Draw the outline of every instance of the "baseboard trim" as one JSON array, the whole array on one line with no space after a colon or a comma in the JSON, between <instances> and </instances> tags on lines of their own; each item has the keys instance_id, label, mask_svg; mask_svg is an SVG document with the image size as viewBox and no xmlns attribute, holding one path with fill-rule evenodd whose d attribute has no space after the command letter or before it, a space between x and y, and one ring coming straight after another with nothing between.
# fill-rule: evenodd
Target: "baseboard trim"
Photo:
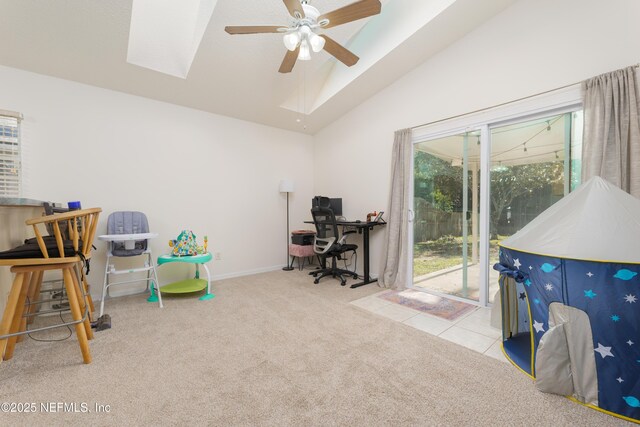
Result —
<instances>
[{"instance_id":1,"label":"baseboard trim","mask_svg":"<svg viewBox=\"0 0 640 427\"><path fill-rule=\"evenodd\" d=\"M246 276L263 273L281 270L286 265L275 265L277 266L272 266L249 270L217 275L213 274L211 279L212 281L212 285L215 285L215 281ZM115 298L118 297L133 295L145 292L134 288L132 289L128 289L124 291L111 293L111 297ZM101 300L101 295L92 295L93 299L97 301ZM101 287L99 291L101 294ZM96 286L95 289L99 289Z\"/></svg>"},{"instance_id":2,"label":"baseboard trim","mask_svg":"<svg viewBox=\"0 0 640 427\"><path fill-rule=\"evenodd\" d=\"M286 265L275 265L277 266L272 266L249 270L238 272L223 274L219 275L213 274L212 277L212 281L221 280L246 276L280 270Z\"/></svg>"}]
</instances>

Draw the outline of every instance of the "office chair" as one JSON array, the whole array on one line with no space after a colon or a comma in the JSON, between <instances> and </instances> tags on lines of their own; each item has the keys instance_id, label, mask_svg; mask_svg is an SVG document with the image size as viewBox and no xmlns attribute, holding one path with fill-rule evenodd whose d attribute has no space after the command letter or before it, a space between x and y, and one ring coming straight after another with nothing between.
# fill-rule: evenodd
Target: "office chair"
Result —
<instances>
[{"instance_id":1,"label":"office chair","mask_svg":"<svg viewBox=\"0 0 640 427\"><path fill-rule=\"evenodd\" d=\"M147 301L152 302L158 302L161 309L163 307L161 294L159 288L156 270L151 250L148 244L149 239L157 237L158 233L150 233L147 218L143 212L127 211L119 211L109 215L107 222L107 235L102 235L97 238L109 243L105 268L105 272L100 309L100 318L104 313L105 298L109 296L109 286L143 282L148 286L140 293L150 291L151 295ZM147 258L142 267L117 270L112 263L112 257L136 257L143 255ZM111 281L109 276L130 273L146 273L146 277L137 277L131 280Z\"/></svg>"},{"instance_id":2,"label":"office chair","mask_svg":"<svg viewBox=\"0 0 640 427\"><path fill-rule=\"evenodd\" d=\"M314 252L324 260L323 265L326 265L326 258L331 257L332 261L331 266L314 271L308 274L315 276L314 284L317 284L323 277L330 276L340 279L342 287L346 284L346 279L342 276L351 276L358 279L357 273L344 269L337 268L337 259L342 259L342 255L346 252L357 250L358 246L354 244L346 244L346 236L355 232L355 230L349 231L345 231L338 241L339 234L335 216L332 210L325 206L315 206L311 211L316 230L316 235L314 239Z\"/></svg>"}]
</instances>

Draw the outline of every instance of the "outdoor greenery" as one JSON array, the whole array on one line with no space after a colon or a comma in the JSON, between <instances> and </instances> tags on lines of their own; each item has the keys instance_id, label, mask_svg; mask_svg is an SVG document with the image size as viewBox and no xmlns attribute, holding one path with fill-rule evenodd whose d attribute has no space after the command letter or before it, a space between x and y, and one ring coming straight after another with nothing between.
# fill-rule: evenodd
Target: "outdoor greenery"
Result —
<instances>
[{"instance_id":1,"label":"outdoor greenery","mask_svg":"<svg viewBox=\"0 0 640 427\"><path fill-rule=\"evenodd\" d=\"M535 163L498 168L491 172L491 202L490 225L491 238L495 238L498 231L498 222L505 208L509 206L517 198L524 195L529 194L546 186L563 181L563 170L564 166L562 161L557 161L553 162Z\"/></svg>"},{"instance_id":2,"label":"outdoor greenery","mask_svg":"<svg viewBox=\"0 0 640 427\"><path fill-rule=\"evenodd\" d=\"M414 158L414 197L422 198L433 204L435 207L444 212L462 211L462 167L458 166L452 166L451 163L430 154L420 151L416 151Z\"/></svg>"},{"instance_id":3,"label":"outdoor greenery","mask_svg":"<svg viewBox=\"0 0 640 427\"><path fill-rule=\"evenodd\" d=\"M438 239L426 242L414 243L414 267L413 276L416 277L457 266L462 264L462 237L444 236ZM508 236L498 236L498 238L490 241L490 260L496 260L498 257L498 242ZM469 261L471 258L471 246L468 246L468 253Z\"/></svg>"},{"instance_id":4,"label":"outdoor greenery","mask_svg":"<svg viewBox=\"0 0 640 427\"><path fill-rule=\"evenodd\" d=\"M556 161L497 167L492 170L490 176L490 226L491 238L495 239L498 232L498 223L505 209L513 203L517 198L534 192L563 180L563 161ZM462 166L454 166L449 162L428 153L417 151L414 157L414 193L416 198L422 198L443 212L461 212L463 207L463 170ZM472 191L469 191L468 207L471 206ZM471 189L471 176L469 176L469 186Z\"/></svg>"},{"instance_id":5,"label":"outdoor greenery","mask_svg":"<svg viewBox=\"0 0 640 427\"><path fill-rule=\"evenodd\" d=\"M498 236L498 223L506 208L513 205L518 198L525 197L530 198L532 194L554 184L561 183L563 179L563 161L548 162L496 167L490 173L490 230L491 234L490 247L490 260L496 260L498 256L498 241L507 236ZM451 162L418 150L414 157L414 197L423 199L440 212L462 212L463 206L463 166L454 166ZM462 265L462 236L447 235L428 241L416 242L414 246L414 277L420 276L457 266ZM471 246L468 245L468 258L471 263ZM467 206L471 207L471 190ZM471 189L471 176L469 176L469 186Z\"/></svg>"}]
</instances>

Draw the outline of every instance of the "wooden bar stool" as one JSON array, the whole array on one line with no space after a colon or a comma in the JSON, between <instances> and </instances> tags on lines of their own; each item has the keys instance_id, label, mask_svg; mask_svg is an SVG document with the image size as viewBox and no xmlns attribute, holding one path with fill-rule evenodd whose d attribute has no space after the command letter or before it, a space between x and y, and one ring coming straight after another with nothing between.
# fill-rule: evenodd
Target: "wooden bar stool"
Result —
<instances>
[{"instance_id":1,"label":"wooden bar stool","mask_svg":"<svg viewBox=\"0 0 640 427\"><path fill-rule=\"evenodd\" d=\"M0 259L0 266L11 266L11 271L15 275L0 326L0 361L11 359L18 338L24 334L74 324L82 354L84 363L91 363L91 357L88 341L94 337L90 323L90 312L94 309L88 290L88 284L82 270L82 266L90 256L101 208L94 208L73 211L27 220L25 224L33 226L40 257L33 254L28 257ZM30 319L36 314L35 306L42 282L43 273L50 270L61 270L64 284L68 299L73 321L26 331L28 321L26 315ZM39 227L50 225L55 235L44 237ZM61 224L66 224L66 233L61 232ZM28 248L27 244L18 248Z\"/></svg>"}]
</instances>

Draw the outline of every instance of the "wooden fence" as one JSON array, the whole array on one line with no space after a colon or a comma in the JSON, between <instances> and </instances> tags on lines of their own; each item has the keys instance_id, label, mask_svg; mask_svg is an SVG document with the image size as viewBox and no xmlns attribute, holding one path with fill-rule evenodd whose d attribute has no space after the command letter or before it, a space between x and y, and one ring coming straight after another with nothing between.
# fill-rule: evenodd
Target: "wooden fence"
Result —
<instances>
[{"instance_id":1,"label":"wooden fence","mask_svg":"<svg viewBox=\"0 0 640 427\"><path fill-rule=\"evenodd\" d=\"M462 236L463 218L463 212L445 212L436 208L432 204L421 198L414 198L415 213L414 224L414 242L416 243L439 239L439 238L447 235Z\"/></svg>"}]
</instances>

